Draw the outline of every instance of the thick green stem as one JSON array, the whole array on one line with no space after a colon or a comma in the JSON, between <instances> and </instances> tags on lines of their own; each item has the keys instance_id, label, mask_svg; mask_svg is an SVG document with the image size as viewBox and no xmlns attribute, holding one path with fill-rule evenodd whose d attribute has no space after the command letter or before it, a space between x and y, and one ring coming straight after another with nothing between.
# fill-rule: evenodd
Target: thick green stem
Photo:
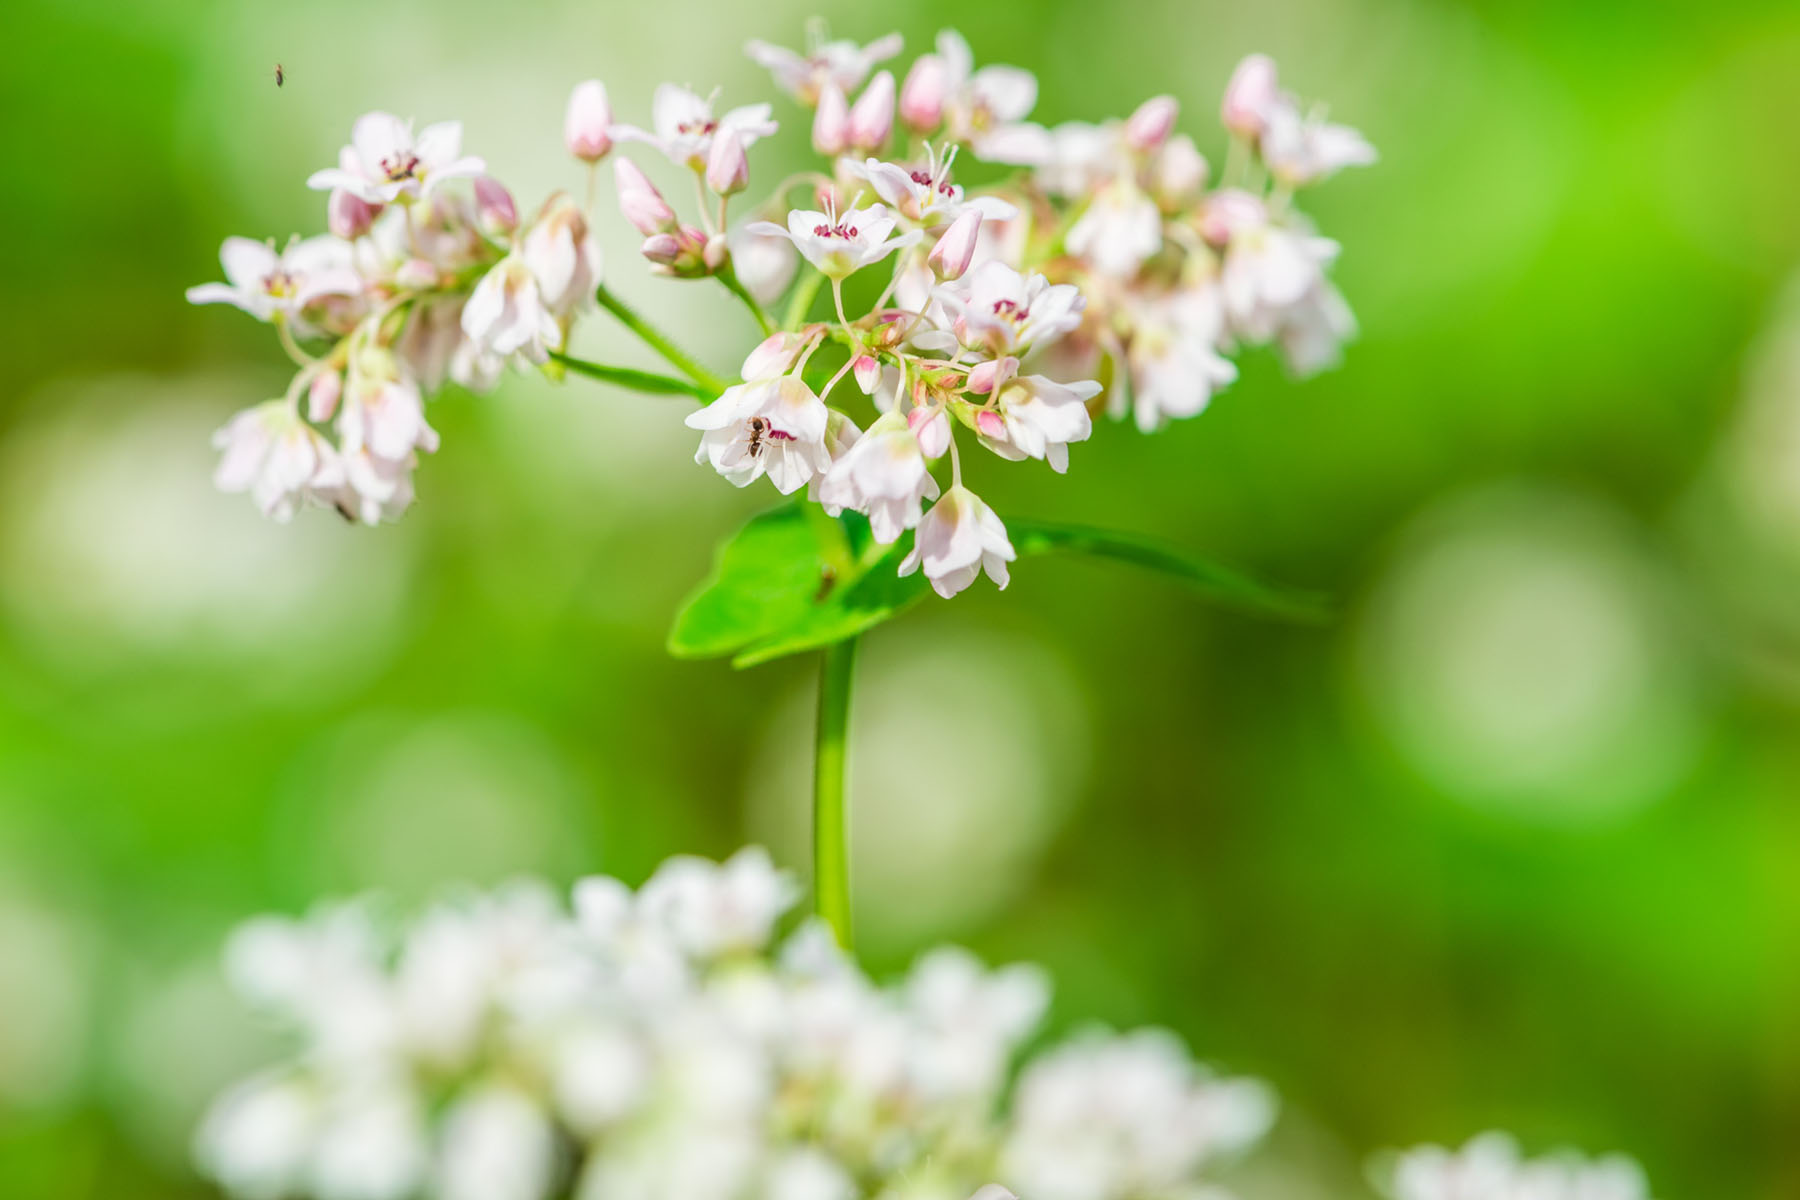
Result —
<instances>
[{"instance_id":1,"label":"thick green stem","mask_svg":"<svg viewBox=\"0 0 1800 1200\"><path fill-rule=\"evenodd\" d=\"M731 291L742 300L757 322L764 338L771 336L776 330L773 322L766 312L737 277L731 266L728 264L717 273L717 278Z\"/></svg>"},{"instance_id":2,"label":"thick green stem","mask_svg":"<svg viewBox=\"0 0 1800 1200\"><path fill-rule=\"evenodd\" d=\"M632 309L602 285L596 292L596 301L671 363L709 392L714 399L729 386L729 382L714 374L647 322Z\"/></svg>"},{"instance_id":3,"label":"thick green stem","mask_svg":"<svg viewBox=\"0 0 1800 1200\"><path fill-rule=\"evenodd\" d=\"M852 949L852 925L849 878L848 827L846 800L846 757L847 731L856 640L852 637L824 648L819 687L817 734L815 759L813 828L815 912L829 924L842 948Z\"/></svg>"},{"instance_id":4,"label":"thick green stem","mask_svg":"<svg viewBox=\"0 0 1800 1200\"><path fill-rule=\"evenodd\" d=\"M796 331L805 321L815 299L826 277L815 270L809 270L806 275L793 290L783 321L782 328L789 331Z\"/></svg>"},{"instance_id":5,"label":"thick green stem","mask_svg":"<svg viewBox=\"0 0 1800 1200\"><path fill-rule=\"evenodd\" d=\"M552 352L550 358L567 369L595 379L629 389L652 394L686 396L705 402L716 399L716 392L699 384L676 377L630 368L597 363L577 358L558 352Z\"/></svg>"}]
</instances>

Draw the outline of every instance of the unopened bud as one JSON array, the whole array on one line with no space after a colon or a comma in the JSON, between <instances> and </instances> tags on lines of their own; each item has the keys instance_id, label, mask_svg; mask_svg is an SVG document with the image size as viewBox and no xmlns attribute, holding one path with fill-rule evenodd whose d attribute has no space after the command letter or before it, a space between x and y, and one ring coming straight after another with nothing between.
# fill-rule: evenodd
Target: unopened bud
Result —
<instances>
[{"instance_id":1,"label":"unopened bud","mask_svg":"<svg viewBox=\"0 0 1800 1200\"><path fill-rule=\"evenodd\" d=\"M1253 139L1259 137L1266 127L1268 111L1278 98L1278 82L1275 62L1266 55L1252 54L1241 61L1228 82L1222 102L1221 119L1227 130L1238 136Z\"/></svg>"},{"instance_id":2,"label":"unopened bud","mask_svg":"<svg viewBox=\"0 0 1800 1200\"><path fill-rule=\"evenodd\" d=\"M861 354L854 360L852 371L859 389L866 395L873 395L880 381L880 363L873 355Z\"/></svg>"},{"instance_id":3,"label":"unopened bud","mask_svg":"<svg viewBox=\"0 0 1800 1200\"><path fill-rule=\"evenodd\" d=\"M978 394L989 394L1005 384L1017 371L1020 361L1011 355L1001 359L982 362L968 372L966 390Z\"/></svg>"},{"instance_id":4,"label":"unopened bud","mask_svg":"<svg viewBox=\"0 0 1800 1200\"><path fill-rule=\"evenodd\" d=\"M936 459L948 451L951 439L951 432L948 420L942 409L934 409L916 406L908 410L906 417L908 425L919 442L922 453L928 458Z\"/></svg>"},{"instance_id":5,"label":"unopened bud","mask_svg":"<svg viewBox=\"0 0 1800 1200\"><path fill-rule=\"evenodd\" d=\"M1179 112L1179 104L1173 96L1161 95L1145 101L1127 120L1124 132L1125 141L1131 149L1145 153L1154 151L1166 141L1172 132Z\"/></svg>"},{"instance_id":6,"label":"unopened bud","mask_svg":"<svg viewBox=\"0 0 1800 1200\"><path fill-rule=\"evenodd\" d=\"M729 248L727 235L722 232L717 232L707 237L702 252L702 262L708 272L716 272L729 261Z\"/></svg>"},{"instance_id":7,"label":"unopened bud","mask_svg":"<svg viewBox=\"0 0 1800 1200\"><path fill-rule=\"evenodd\" d=\"M673 232L678 226L677 216L655 187L634 162L623 156L615 161L615 178L621 211L630 224L646 235Z\"/></svg>"},{"instance_id":8,"label":"unopened bud","mask_svg":"<svg viewBox=\"0 0 1800 1200\"><path fill-rule=\"evenodd\" d=\"M357 196L342 189L333 189L328 200L328 227L335 236L347 240L354 240L367 233L380 209Z\"/></svg>"},{"instance_id":9,"label":"unopened bud","mask_svg":"<svg viewBox=\"0 0 1800 1200\"><path fill-rule=\"evenodd\" d=\"M895 108L895 82L892 74L884 69L875 75L849 113L848 138L850 145L858 150L870 153L878 152L887 142L892 128Z\"/></svg>"},{"instance_id":10,"label":"unopened bud","mask_svg":"<svg viewBox=\"0 0 1800 1200\"><path fill-rule=\"evenodd\" d=\"M573 156L591 164L605 157L612 147L611 129L612 113L604 85L599 80L588 80L577 85L571 93L565 117L565 145Z\"/></svg>"},{"instance_id":11,"label":"unopened bud","mask_svg":"<svg viewBox=\"0 0 1800 1200\"><path fill-rule=\"evenodd\" d=\"M979 409L975 415L975 424L978 432L984 436L993 439L1004 439L1006 435L1004 420L998 412L992 409Z\"/></svg>"},{"instance_id":12,"label":"unopened bud","mask_svg":"<svg viewBox=\"0 0 1800 1200\"><path fill-rule=\"evenodd\" d=\"M916 60L908 73L899 97L899 116L910 128L919 133L929 133L941 125L944 105L951 86L949 65L939 54L927 54Z\"/></svg>"},{"instance_id":13,"label":"unopened bud","mask_svg":"<svg viewBox=\"0 0 1800 1200\"><path fill-rule=\"evenodd\" d=\"M835 82L827 82L821 90L812 129L812 144L817 153L834 157L848 147L849 114L847 102L843 92Z\"/></svg>"},{"instance_id":14,"label":"unopened bud","mask_svg":"<svg viewBox=\"0 0 1800 1200\"><path fill-rule=\"evenodd\" d=\"M478 176L473 183L478 212L478 220L483 231L492 237L504 237L514 232L518 225L518 216L514 200L509 191L496 180L488 176Z\"/></svg>"},{"instance_id":15,"label":"unopened bud","mask_svg":"<svg viewBox=\"0 0 1800 1200\"><path fill-rule=\"evenodd\" d=\"M928 256L927 262L935 277L941 282L960 278L969 268L975 251L982 217L976 209L969 208L959 215L942 234Z\"/></svg>"},{"instance_id":16,"label":"unopened bud","mask_svg":"<svg viewBox=\"0 0 1800 1200\"><path fill-rule=\"evenodd\" d=\"M337 410L343 387L342 375L333 369L321 372L313 378L308 390L308 419L316 423L322 423L330 420Z\"/></svg>"},{"instance_id":17,"label":"unopened bud","mask_svg":"<svg viewBox=\"0 0 1800 1200\"><path fill-rule=\"evenodd\" d=\"M716 195L728 196L744 190L748 179L748 164L746 151L741 137L730 129L725 129L716 134L713 139L706 174L706 182Z\"/></svg>"},{"instance_id":18,"label":"unopened bud","mask_svg":"<svg viewBox=\"0 0 1800 1200\"><path fill-rule=\"evenodd\" d=\"M1205 186L1208 176L1208 165L1191 138L1181 135L1172 138L1164 144L1152 167L1152 191L1165 211L1174 212L1184 209L1197 199Z\"/></svg>"}]
</instances>

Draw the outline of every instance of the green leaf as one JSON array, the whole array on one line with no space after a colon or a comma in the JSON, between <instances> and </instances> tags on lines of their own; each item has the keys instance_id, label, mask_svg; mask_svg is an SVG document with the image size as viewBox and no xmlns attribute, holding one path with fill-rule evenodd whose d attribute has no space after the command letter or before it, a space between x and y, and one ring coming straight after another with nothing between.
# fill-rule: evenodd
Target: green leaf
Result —
<instances>
[{"instance_id":1,"label":"green leaf","mask_svg":"<svg viewBox=\"0 0 1800 1200\"><path fill-rule=\"evenodd\" d=\"M1327 620L1332 613L1328 599L1316 593L1265 583L1230 568L1151 538L1090 527L1039 521L1010 519L1007 523L1010 540L1021 557L1062 551L1118 560L1171 575L1214 602L1249 614L1310 623Z\"/></svg>"},{"instance_id":2,"label":"green leaf","mask_svg":"<svg viewBox=\"0 0 1800 1200\"><path fill-rule=\"evenodd\" d=\"M723 547L711 576L680 612L667 642L672 654L686 659L730 655L739 669L829 645L862 633L895 617L930 593L922 573L900 578L897 570L909 542L885 548L871 539L866 520L852 512L834 520L813 504L791 503L752 519ZM1008 523L1011 539L1021 557L1069 551L1124 561L1172 575L1211 600L1255 614L1300 620L1319 620L1327 614L1326 605L1312 594L1276 587L1156 541L1100 529L1016 519Z\"/></svg>"},{"instance_id":3,"label":"green leaf","mask_svg":"<svg viewBox=\"0 0 1800 1200\"><path fill-rule=\"evenodd\" d=\"M679 658L702 658L730 654L751 643L791 627L806 617L832 568L813 523L799 505L788 505L755 517L723 546L711 575L680 611L668 640L669 651Z\"/></svg>"}]
</instances>

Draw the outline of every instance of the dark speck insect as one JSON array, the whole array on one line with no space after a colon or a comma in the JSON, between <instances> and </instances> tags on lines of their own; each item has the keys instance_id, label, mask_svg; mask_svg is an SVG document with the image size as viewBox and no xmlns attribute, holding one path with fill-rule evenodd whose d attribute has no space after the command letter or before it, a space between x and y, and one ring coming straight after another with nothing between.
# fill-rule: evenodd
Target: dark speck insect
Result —
<instances>
[{"instance_id":1,"label":"dark speck insect","mask_svg":"<svg viewBox=\"0 0 1800 1200\"><path fill-rule=\"evenodd\" d=\"M750 435L747 451L750 457L757 457L763 448L764 441L771 431L772 427L771 423L767 418L760 416L750 418L749 425Z\"/></svg>"},{"instance_id":2,"label":"dark speck insect","mask_svg":"<svg viewBox=\"0 0 1800 1200\"><path fill-rule=\"evenodd\" d=\"M284 85L285 76L284 69L281 63L277 63L274 68L274 80L278 88Z\"/></svg>"}]
</instances>

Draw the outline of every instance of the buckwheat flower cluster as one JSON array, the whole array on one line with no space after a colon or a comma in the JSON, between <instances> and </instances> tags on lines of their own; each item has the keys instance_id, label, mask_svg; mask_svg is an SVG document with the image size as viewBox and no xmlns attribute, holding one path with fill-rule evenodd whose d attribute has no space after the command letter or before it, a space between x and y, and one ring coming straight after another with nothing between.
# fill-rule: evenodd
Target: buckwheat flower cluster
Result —
<instances>
[{"instance_id":1,"label":"buckwheat flower cluster","mask_svg":"<svg viewBox=\"0 0 1800 1200\"><path fill-rule=\"evenodd\" d=\"M1651 1200L1643 1171L1633 1160L1618 1154L1590 1160L1572 1151L1524 1160L1512 1138L1503 1133L1485 1133L1454 1151L1435 1146L1421 1146L1396 1156L1384 1183L1392 1200Z\"/></svg>"},{"instance_id":2,"label":"buckwheat flower cluster","mask_svg":"<svg viewBox=\"0 0 1800 1200\"><path fill-rule=\"evenodd\" d=\"M236 1085L217 1101L196 1139L201 1166L230 1193L255 1200L307 1195L326 1200L539 1200L563 1194L593 1200L851 1200L856 1197L961 1200L994 1181L1044 1200L1152 1200L1194 1193L1205 1171L1256 1141L1272 1118L1272 1100L1260 1083L1211 1077L1167 1034L1085 1034L1025 1065L1009 1105L1001 1104L1019 1048L1038 1024L1048 999L1044 978L1031 966L988 969L957 948L928 952L897 985L880 987L859 972L817 923L777 935L797 888L754 848L722 864L672 858L636 893L607 877L577 883L572 915L543 887L528 884L452 898L397 926L369 902L329 905L300 920L264 917L240 927L227 946L227 972L247 1000L290 1032L298 1046L290 1060ZM981 1200L1010 1200L994 1187Z\"/></svg>"},{"instance_id":3,"label":"buckwheat flower cluster","mask_svg":"<svg viewBox=\"0 0 1800 1200\"><path fill-rule=\"evenodd\" d=\"M574 316L591 305L601 263L584 213L567 195L557 193L523 221L510 192L487 174L483 160L461 154L461 125L449 121L420 129L392 114L374 112L359 118L335 168L316 171L306 182L326 195L327 234L276 244L233 237L220 254L227 281L189 289L191 303L227 303L274 327L297 371L283 396L240 412L215 437L222 456L215 480L223 491L248 491L264 513L284 522L304 503L322 504L370 525L396 516L411 503L417 455L437 450L438 436L426 419L425 400L448 380L477 391L491 388L508 362L539 364L565 343Z\"/></svg>"},{"instance_id":4,"label":"buckwheat flower cluster","mask_svg":"<svg viewBox=\"0 0 1800 1200\"><path fill-rule=\"evenodd\" d=\"M647 125L616 122L605 86L590 80L575 87L565 112L564 145L585 167L590 209L598 164L611 154L620 216L644 236L639 251L656 276L720 282L745 302L762 338L734 379L716 375L601 286L587 209L558 192L526 223L449 122L420 130L386 113L362 117L336 165L308 181L328 193L329 234L282 249L233 239L223 253L229 283L194 289L195 302L228 301L276 327L299 370L285 396L240 414L221 433L220 486L249 492L279 519L311 500L372 523L407 506L416 457L437 447L423 400L446 379L480 390L507 364L572 366L628 388L699 396L697 459L740 487L766 478L784 496L804 491L831 514L863 513L878 543L914 539L898 563L950 597L984 574L1002 588L1016 554L1003 519L963 481L965 446L1064 472L1099 411L1132 416L1143 431L1198 412L1237 372L1229 356L1242 346L1277 342L1296 371L1328 366L1354 323L1328 276L1338 244L1315 233L1294 204L1300 190L1375 156L1366 141L1283 91L1267 58L1247 58L1229 81L1222 113L1230 148L1218 186L1170 96L1149 99L1126 120L1048 128L1031 120L1039 85L1026 69L976 63L968 42L949 30L901 72L898 34L863 45L814 32L804 52L755 41L746 50L803 112L819 167L787 178L746 209L753 148L780 131L771 102L726 105L718 94L666 82L649 99ZM596 300L684 375L676 379L563 358L572 319ZM958 157L994 178L978 193L957 180ZM673 203L651 176L675 174L694 199Z\"/></svg>"}]
</instances>

